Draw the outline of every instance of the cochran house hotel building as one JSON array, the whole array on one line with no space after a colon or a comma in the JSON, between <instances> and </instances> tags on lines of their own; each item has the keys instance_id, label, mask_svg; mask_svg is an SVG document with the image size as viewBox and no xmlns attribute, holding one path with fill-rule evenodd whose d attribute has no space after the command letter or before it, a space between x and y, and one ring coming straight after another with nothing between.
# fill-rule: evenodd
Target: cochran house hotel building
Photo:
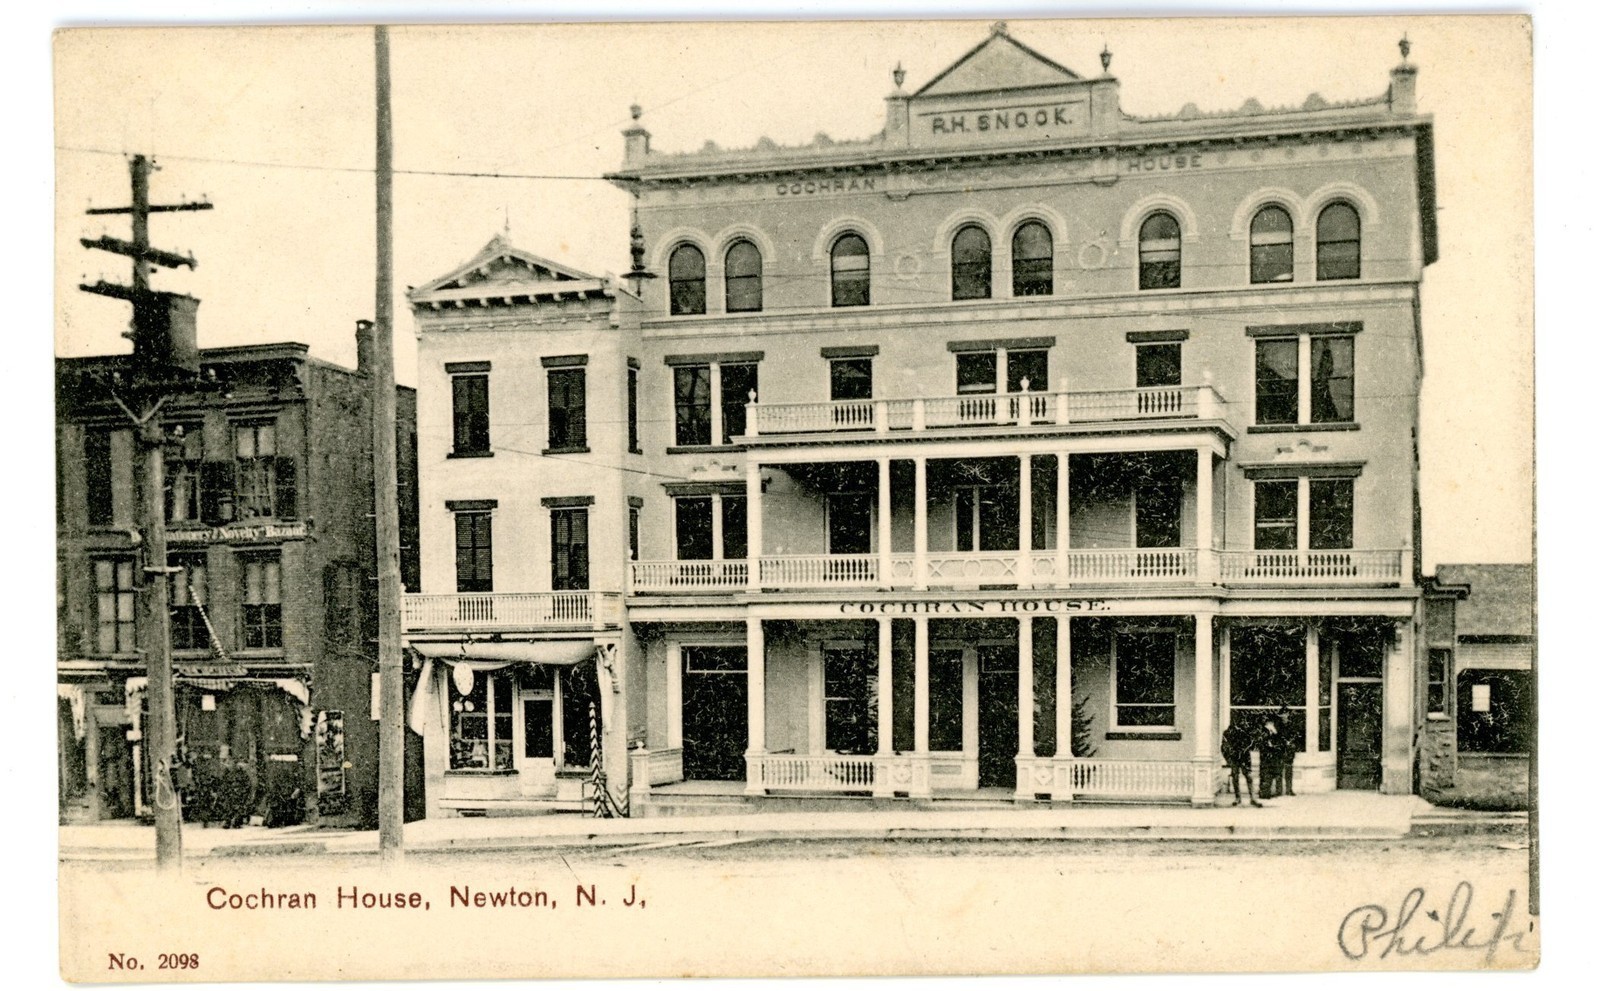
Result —
<instances>
[{"instance_id":1,"label":"cochran house hotel building","mask_svg":"<svg viewBox=\"0 0 1600 991\"><path fill-rule=\"evenodd\" d=\"M202 782L221 774L228 761L245 761L255 784L258 815L278 804L322 822L363 824L376 818L377 726L370 696L376 666L370 390L365 347L354 371L312 358L302 343L202 349L202 373L215 376L217 388L172 399L164 408L167 541L171 574L171 639L178 738ZM152 814L151 757L144 744L147 698L137 601L149 562L140 554L135 432L102 383L127 358L110 356L57 360L58 702L63 818L110 819ZM404 580L415 589L415 391L397 389L397 431ZM419 753L408 760L410 789L422 789ZM200 815L200 802L191 796L185 815Z\"/></svg>"},{"instance_id":2,"label":"cochran house hotel building","mask_svg":"<svg viewBox=\"0 0 1600 991\"><path fill-rule=\"evenodd\" d=\"M995 27L984 41L912 93L897 69L882 133L865 140L661 154L636 111L615 183L635 197L634 274L601 280L538 258L498 237L459 269L411 292L418 334L422 594L408 598L403 627L422 676L410 720L426 740L429 814L482 813L574 801L590 761L590 704L611 792L639 814L777 804L799 798L1214 801L1222 776L1217 741L1225 726L1288 709L1297 791L1412 791L1419 714L1416 425L1420 379L1419 280L1436 255L1431 120L1415 112L1415 70L1404 60L1372 99L1202 113L1191 105L1159 118L1124 114L1107 52L1099 76L1079 76Z\"/></svg>"}]
</instances>

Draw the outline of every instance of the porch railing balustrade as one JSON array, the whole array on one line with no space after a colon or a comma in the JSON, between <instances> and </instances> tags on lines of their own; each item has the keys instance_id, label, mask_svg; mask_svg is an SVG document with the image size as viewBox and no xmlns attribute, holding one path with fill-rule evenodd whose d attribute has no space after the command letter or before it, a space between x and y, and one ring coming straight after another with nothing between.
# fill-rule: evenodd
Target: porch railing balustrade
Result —
<instances>
[{"instance_id":1,"label":"porch railing balustrade","mask_svg":"<svg viewBox=\"0 0 1600 991\"><path fill-rule=\"evenodd\" d=\"M858 554L854 555L799 555L764 557L760 559L760 576L763 587L788 588L816 588L821 587L875 585L878 581L879 559L876 555Z\"/></svg>"},{"instance_id":2,"label":"porch railing balustrade","mask_svg":"<svg viewBox=\"0 0 1600 991\"><path fill-rule=\"evenodd\" d=\"M406 630L431 629L518 629L550 627L617 625L621 617L621 595L614 592L564 591L560 592L484 592L405 595L402 602L402 628Z\"/></svg>"},{"instance_id":3,"label":"porch railing balustrade","mask_svg":"<svg viewBox=\"0 0 1600 991\"><path fill-rule=\"evenodd\" d=\"M920 431L970 427L1107 422L1181 418L1214 419L1221 415L1222 401L1212 386L1198 385L1096 391L992 393L906 399L847 400L804 403L752 403L747 406L746 438L783 434L826 433L845 431Z\"/></svg>"},{"instance_id":4,"label":"porch railing balustrade","mask_svg":"<svg viewBox=\"0 0 1600 991\"><path fill-rule=\"evenodd\" d=\"M1243 550L1218 551L1221 580L1226 584L1366 584L1404 581L1409 575L1408 552L1395 550Z\"/></svg>"},{"instance_id":5,"label":"porch railing balustrade","mask_svg":"<svg viewBox=\"0 0 1600 991\"><path fill-rule=\"evenodd\" d=\"M659 592L744 589L749 583L749 562L744 559L727 560L695 560L636 562L632 564L633 590L637 592Z\"/></svg>"}]
</instances>

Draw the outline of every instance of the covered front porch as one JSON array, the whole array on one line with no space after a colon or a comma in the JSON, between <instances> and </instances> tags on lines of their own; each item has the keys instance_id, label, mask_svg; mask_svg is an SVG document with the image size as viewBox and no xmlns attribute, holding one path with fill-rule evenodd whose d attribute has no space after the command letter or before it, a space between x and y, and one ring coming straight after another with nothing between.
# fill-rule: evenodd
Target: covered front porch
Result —
<instances>
[{"instance_id":1,"label":"covered front porch","mask_svg":"<svg viewBox=\"0 0 1600 991\"><path fill-rule=\"evenodd\" d=\"M1297 794L1349 790L1409 791L1409 666L1395 618L1387 616L1225 615L1227 603L1151 599L1143 603L1084 599L1018 597L846 603L810 608L811 617L657 625L643 631L648 703L646 731L629 755L634 814L682 804L751 807L751 801L778 797L1031 802L1118 801L1210 805L1227 782L1217 742L1229 722L1277 719L1297 752L1291 775Z\"/></svg>"}]
</instances>

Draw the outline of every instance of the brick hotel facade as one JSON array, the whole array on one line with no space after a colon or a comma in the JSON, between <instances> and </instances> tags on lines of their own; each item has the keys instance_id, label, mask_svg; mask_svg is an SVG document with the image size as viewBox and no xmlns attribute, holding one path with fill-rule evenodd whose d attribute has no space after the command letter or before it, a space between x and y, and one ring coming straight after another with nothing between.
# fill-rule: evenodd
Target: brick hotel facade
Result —
<instances>
[{"instance_id":1,"label":"brick hotel facade","mask_svg":"<svg viewBox=\"0 0 1600 991\"><path fill-rule=\"evenodd\" d=\"M912 93L897 71L883 132L868 139L663 155L636 114L614 182L635 196L637 278L631 285L562 268L497 238L459 269L411 292L418 334L422 594L408 598L403 628L422 676L410 720L426 740L430 815L577 803L591 759L590 707L608 780L638 815L812 798L1215 801L1221 729L1286 707L1299 753L1296 789L1411 791L1417 712L1417 396L1422 372L1418 304L1423 268L1436 258L1431 121L1415 111L1415 70L1403 61L1374 99L1139 117L1122 112L1108 52L1098 76L1079 76L996 28L974 49Z\"/></svg>"}]
</instances>

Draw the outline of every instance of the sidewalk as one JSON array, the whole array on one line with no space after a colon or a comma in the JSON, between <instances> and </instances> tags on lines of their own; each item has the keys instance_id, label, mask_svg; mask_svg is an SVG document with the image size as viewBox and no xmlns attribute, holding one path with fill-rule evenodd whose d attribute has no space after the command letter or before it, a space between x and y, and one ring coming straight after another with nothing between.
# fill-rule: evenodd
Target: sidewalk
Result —
<instances>
[{"instance_id":1,"label":"sidewalk","mask_svg":"<svg viewBox=\"0 0 1600 991\"><path fill-rule=\"evenodd\" d=\"M1372 793L1338 792L1272 800L1263 808L1225 806L1209 808L1098 805L1057 808L914 810L807 813L758 813L603 820L572 813L489 818L435 819L406 824L405 845L409 851L532 849L572 846L620 848L782 839L871 840L962 839L983 840L1092 839L1296 840L1397 838L1411 834L1510 832L1526 826L1526 816L1435 808L1417 796L1385 796ZM231 830L185 824L183 838L186 856L199 858L232 856L319 854L365 855L377 852L377 833L303 826L275 829L253 827ZM154 856L154 830L150 826L121 822L60 827L60 857L64 860L142 860Z\"/></svg>"}]
</instances>

